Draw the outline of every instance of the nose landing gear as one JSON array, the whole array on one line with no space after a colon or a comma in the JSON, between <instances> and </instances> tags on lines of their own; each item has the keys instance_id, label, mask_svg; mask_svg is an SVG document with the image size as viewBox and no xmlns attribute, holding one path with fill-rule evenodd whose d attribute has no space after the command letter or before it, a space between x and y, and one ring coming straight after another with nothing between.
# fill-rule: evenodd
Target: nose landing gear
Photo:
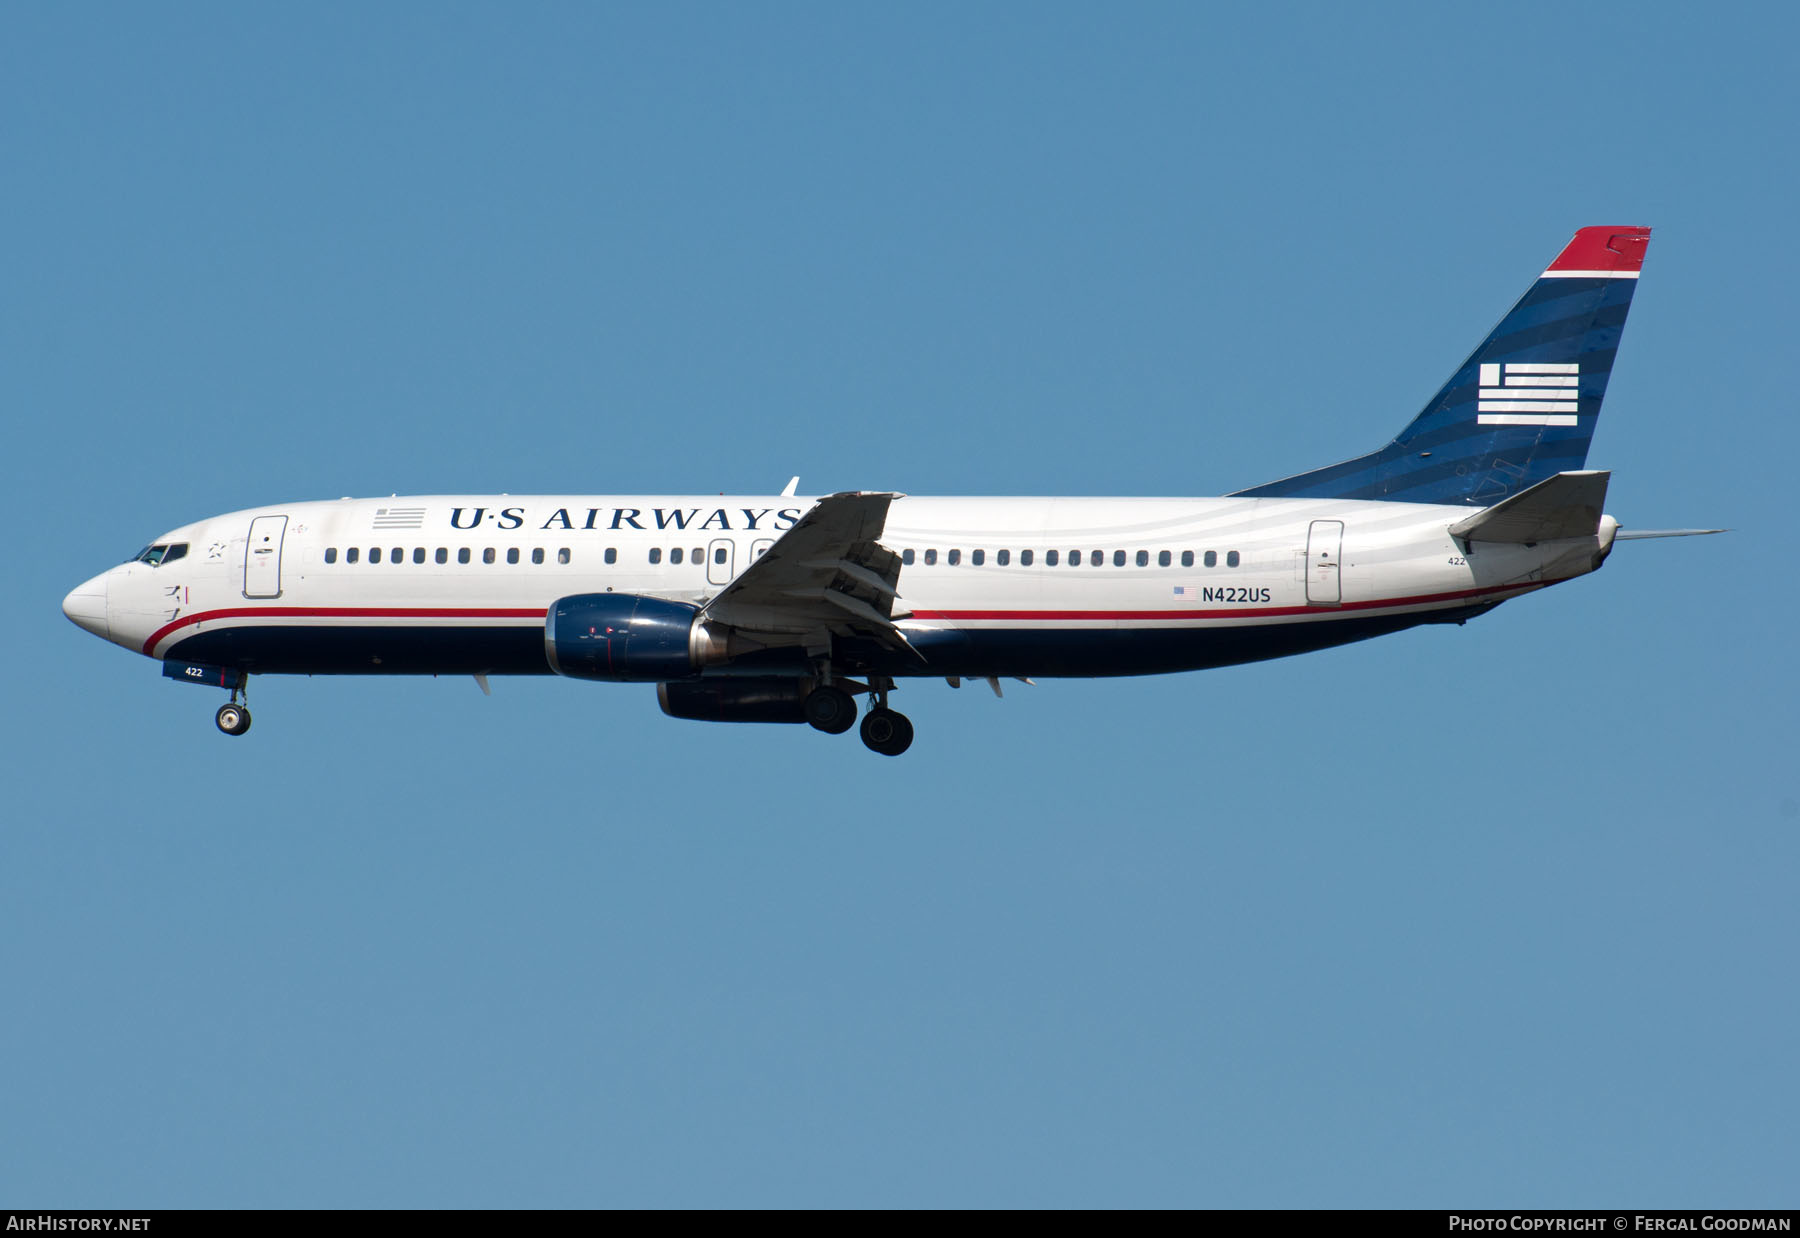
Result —
<instances>
[{"instance_id":1,"label":"nose landing gear","mask_svg":"<svg viewBox=\"0 0 1800 1238\"><path fill-rule=\"evenodd\" d=\"M232 688L230 701L218 709L215 715L215 722L219 730L227 735L240 736L249 730L252 720L250 712L247 707L247 674Z\"/></svg>"}]
</instances>

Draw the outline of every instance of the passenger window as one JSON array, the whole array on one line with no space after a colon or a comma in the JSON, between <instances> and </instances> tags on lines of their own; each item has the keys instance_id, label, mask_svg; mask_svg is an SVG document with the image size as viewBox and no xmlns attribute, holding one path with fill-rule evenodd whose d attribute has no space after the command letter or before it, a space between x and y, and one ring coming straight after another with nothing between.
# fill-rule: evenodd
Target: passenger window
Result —
<instances>
[{"instance_id":1,"label":"passenger window","mask_svg":"<svg viewBox=\"0 0 1800 1238\"><path fill-rule=\"evenodd\" d=\"M423 564L426 560L426 550L422 547L416 547L413 553L413 560L415 564Z\"/></svg>"},{"instance_id":2,"label":"passenger window","mask_svg":"<svg viewBox=\"0 0 1800 1238\"><path fill-rule=\"evenodd\" d=\"M381 562L382 552L379 547L373 547L369 549L368 562L371 564L377 564Z\"/></svg>"},{"instance_id":3,"label":"passenger window","mask_svg":"<svg viewBox=\"0 0 1800 1238\"><path fill-rule=\"evenodd\" d=\"M604 562L608 565L616 564L617 560L617 550L613 547L607 547L604 553Z\"/></svg>"},{"instance_id":4,"label":"passenger window","mask_svg":"<svg viewBox=\"0 0 1800 1238\"><path fill-rule=\"evenodd\" d=\"M948 553L948 564L952 566L960 565L961 553L960 549L951 549Z\"/></svg>"},{"instance_id":5,"label":"passenger window","mask_svg":"<svg viewBox=\"0 0 1800 1238\"><path fill-rule=\"evenodd\" d=\"M440 547L435 550L435 562L440 565L448 563L448 552L446 548Z\"/></svg>"},{"instance_id":6,"label":"passenger window","mask_svg":"<svg viewBox=\"0 0 1800 1238\"><path fill-rule=\"evenodd\" d=\"M971 552L971 562L973 566L980 566L984 565L985 553L983 549L977 549Z\"/></svg>"},{"instance_id":7,"label":"passenger window","mask_svg":"<svg viewBox=\"0 0 1800 1238\"><path fill-rule=\"evenodd\" d=\"M1126 552L1122 550L1115 550L1113 560L1115 567L1124 567L1126 563Z\"/></svg>"},{"instance_id":8,"label":"passenger window","mask_svg":"<svg viewBox=\"0 0 1800 1238\"><path fill-rule=\"evenodd\" d=\"M404 548L396 547L390 551L390 562L396 564L403 564L405 557L404 552Z\"/></svg>"},{"instance_id":9,"label":"passenger window","mask_svg":"<svg viewBox=\"0 0 1800 1238\"><path fill-rule=\"evenodd\" d=\"M695 565L700 565L704 563L704 554L703 549L698 546L692 549L689 561Z\"/></svg>"},{"instance_id":10,"label":"passenger window","mask_svg":"<svg viewBox=\"0 0 1800 1238\"><path fill-rule=\"evenodd\" d=\"M1194 564L1194 552L1190 550L1183 550L1181 558L1181 566L1191 568Z\"/></svg>"},{"instance_id":11,"label":"passenger window","mask_svg":"<svg viewBox=\"0 0 1800 1238\"><path fill-rule=\"evenodd\" d=\"M1059 562L1059 551L1052 549L1046 552L1046 557L1045 561L1047 566L1057 566Z\"/></svg>"},{"instance_id":12,"label":"passenger window","mask_svg":"<svg viewBox=\"0 0 1800 1238\"><path fill-rule=\"evenodd\" d=\"M518 547L509 547L507 551L507 563L517 565L520 561L520 552Z\"/></svg>"},{"instance_id":13,"label":"passenger window","mask_svg":"<svg viewBox=\"0 0 1800 1238\"><path fill-rule=\"evenodd\" d=\"M571 561L571 554L570 549L565 547L558 550L557 562L561 565L568 565Z\"/></svg>"},{"instance_id":14,"label":"passenger window","mask_svg":"<svg viewBox=\"0 0 1800 1238\"><path fill-rule=\"evenodd\" d=\"M1139 550L1136 554L1136 566L1141 567L1148 566L1149 556L1147 550Z\"/></svg>"},{"instance_id":15,"label":"passenger window","mask_svg":"<svg viewBox=\"0 0 1800 1238\"><path fill-rule=\"evenodd\" d=\"M915 561L915 550L912 548L905 548L902 553L902 562L904 566L912 566Z\"/></svg>"},{"instance_id":16,"label":"passenger window","mask_svg":"<svg viewBox=\"0 0 1800 1238\"><path fill-rule=\"evenodd\" d=\"M648 553L649 563L653 565L660 564L662 557L662 549L659 547L652 547Z\"/></svg>"},{"instance_id":17,"label":"passenger window","mask_svg":"<svg viewBox=\"0 0 1800 1238\"><path fill-rule=\"evenodd\" d=\"M539 565L543 564L545 560L545 555L542 547L533 548L532 555L532 564Z\"/></svg>"},{"instance_id":18,"label":"passenger window","mask_svg":"<svg viewBox=\"0 0 1800 1238\"><path fill-rule=\"evenodd\" d=\"M925 552L924 561L927 566L935 565L937 561L937 550L934 548L928 548Z\"/></svg>"},{"instance_id":19,"label":"passenger window","mask_svg":"<svg viewBox=\"0 0 1800 1238\"><path fill-rule=\"evenodd\" d=\"M497 556L495 547L488 547L483 549L483 563L489 565L495 564Z\"/></svg>"},{"instance_id":20,"label":"passenger window","mask_svg":"<svg viewBox=\"0 0 1800 1238\"><path fill-rule=\"evenodd\" d=\"M670 550L670 563L678 565L682 563L684 553L682 548L677 547Z\"/></svg>"},{"instance_id":21,"label":"passenger window","mask_svg":"<svg viewBox=\"0 0 1800 1238\"><path fill-rule=\"evenodd\" d=\"M458 560L459 564L469 564L471 561L471 552L469 547L463 547L458 549Z\"/></svg>"},{"instance_id":22,"label":"passenger window","mask_svg":"<svg viewBox=\"0 0 1800 1238\"><path fill-rule=\"evenodd\" d=\"M1021 565L1029 567L1033 564L1034 552L1030 549L1025 549L1021 551L1020 560Z\"/></svg>"},{"instance_id":23,"label":"passenger window","mask_svg":"<svg viewBox=\"0 0 1800 1238\"><path fill-rule=\"evenodd\" d=\"M359 556L359 548L355 547L350 547L346 549L345 560L347 564L354 564L358 562Z\"/></svg>"},{"instance_id":24,"label":"passenger window","mask_svg":"<svg viewBox=\"0 0 1800 1238\"><path fill-rule=\"evenodd\" d=\"M1158 564L1162 567L1169 567L1172 563L1172 559L1171 552L1167 550L1161 550L1158 556Z\"/></svg>"},{"instance_id":25,"label":"passenger window","mask_svg":"<svg viewBox=\"0 0 1800 1238\"><path fill-rule=\"evenodd\" d=\"M1234 568L1240 566L1240 555L1236 550L1228 552L1226 562L1228 567Z\"/></svg>"},{"instance_id":26,"label":"passenger window","mask_svg":"<svg viewBox=\"0 0 1800 1238\"><path fill-rule=\"evenodd\" d=\"M1217 555L1216 551L1210 551L1205 552L1203 561L1205 567L1212 568L1217 566Z\"/></svg>"},{"instance_id":27,"label":"passenger window","mask_svg":"<svg viewBox=\"0 0 1800 1238\"><path fill-rule=\"evenodd\" d=\"M1007 549L1000 549L996 555L996 564L999 566L1007 566L1010 562L1010 551Z\"/></svg>"},{"instance_id":28,"label":"passenger window","mask_svg":"<svg viewBox=\"0 0 1800 1238\"><path fill-rule=\"evenodd\" d=\"M335 564L337 560L337 549L334 547L328 547L324 553L324 562L327 564Z\"/></svg>"},{"instance_id":29,"label":"passenger window","mask_svg":"<svg viewBox=\"0 0 1800 1238\"><path fill-rule=\"evenodd\" d=\"M715 564L724 565L727 561L728 556L726 547L721 546L715 549L714 554L714 560Z\"/></svg>"},{"instance_id":30,"label":"passenger window","mask_svg":"<svg viewBox=\"0 0 1800 1238\"><path fill-rule=\"evenodd\" d=\"M1093 550L1090 556L1090 562L1092 566L1102 566L1104 563L1104 552L1099 550Z\"/></svg>"}]
</instances>

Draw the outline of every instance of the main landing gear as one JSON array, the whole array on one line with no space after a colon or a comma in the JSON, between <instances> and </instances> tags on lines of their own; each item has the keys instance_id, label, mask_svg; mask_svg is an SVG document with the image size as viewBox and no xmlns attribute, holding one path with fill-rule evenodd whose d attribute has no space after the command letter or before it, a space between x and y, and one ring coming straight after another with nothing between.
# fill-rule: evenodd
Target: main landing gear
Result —
<instances>
[{"instance_id":1,"label":"main landing gear","mask_svg":"<svg viewBox=\"0 0 1800 1238\"><path fill-rule=\"evenodd\" d=\"M251 725L252 720L250 712L247 707L247 693L243 685L232 689L231 701L220 707L215 714L215 722L219 730L227 735L240 736L247 732Z\"/></svg>"},{"instance_id":2,"label":"main landing gear","mask_svg":"<svg viewBox=\"0 0 1800 1238\"><path fill-rule=\"evenodd\" d=\"M910 747L914 737L914 727L905 715L882 706L876 706L865 715L860 728L860 736L867 747L881 755L898 756Z\"/></svg>"},{"instance_id":3,"label":"main landing gear","mask_svg":"<svg viewBox=\"0 0 1800 1238\"><path fill-rule=\"evenodd\" d=\"M803 711L807 722L816 729L829 734L841 734L855 725L857 709L855 702L849 693L835 686L822 686L813 690L803 701Z\"/></svg>"},{"instance_id":4,"label":"main landing gear","mask_svg":"<svg viewBox=\"0 0 1800 1238\"><path fill-rule=\"evenodd\" d=\"M897 756L909 749L914 737L914 728L906 716L887 707L887 696L892 687L892 680L872 679L869 688L870 708L862 721L859 732L863 742L871 750L882 755ZM815 728L829 734L841 734L856 724L856 704L850 693L839 687L828 684L815 689L804 699L803 710L807 722Z\"/></svg>"}]
</instances>

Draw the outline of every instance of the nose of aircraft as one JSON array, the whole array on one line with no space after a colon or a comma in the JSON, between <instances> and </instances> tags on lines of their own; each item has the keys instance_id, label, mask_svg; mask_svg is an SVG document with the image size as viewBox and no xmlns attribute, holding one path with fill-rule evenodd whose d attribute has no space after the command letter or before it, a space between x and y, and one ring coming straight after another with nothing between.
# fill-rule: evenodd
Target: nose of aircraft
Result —
<instances>
[{"instance_id":1,"label":"nose of aircraft","mask_svg":"<svg viewBox=\"0 0 1800 1238\"><path fill-rule=\"evenodd\" d=\"M66 596L62 604L63 613L73 622L85 630L104 639L111 639L107 610L107 576L102 574L80 585Z\"/></svg>"}]
</instances>

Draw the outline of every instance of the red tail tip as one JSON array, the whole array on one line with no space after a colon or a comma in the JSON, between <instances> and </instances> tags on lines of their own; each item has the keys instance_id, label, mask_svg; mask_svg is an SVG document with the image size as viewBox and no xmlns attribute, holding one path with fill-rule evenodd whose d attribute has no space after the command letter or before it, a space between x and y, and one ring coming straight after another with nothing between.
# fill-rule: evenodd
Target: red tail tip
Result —
<instances>
[{"instance_id":1,"label":"red tail tip","mask_svg":"<svg viewBox=\"0 0 1800 1238\"><path fill-rule=\"evenodd\" d=\"M1581 228L1546 270L1553 271L1637 272L1641 268L1651 229L1637 226L1591 226Z\"/></svg>"}]
</instances>

